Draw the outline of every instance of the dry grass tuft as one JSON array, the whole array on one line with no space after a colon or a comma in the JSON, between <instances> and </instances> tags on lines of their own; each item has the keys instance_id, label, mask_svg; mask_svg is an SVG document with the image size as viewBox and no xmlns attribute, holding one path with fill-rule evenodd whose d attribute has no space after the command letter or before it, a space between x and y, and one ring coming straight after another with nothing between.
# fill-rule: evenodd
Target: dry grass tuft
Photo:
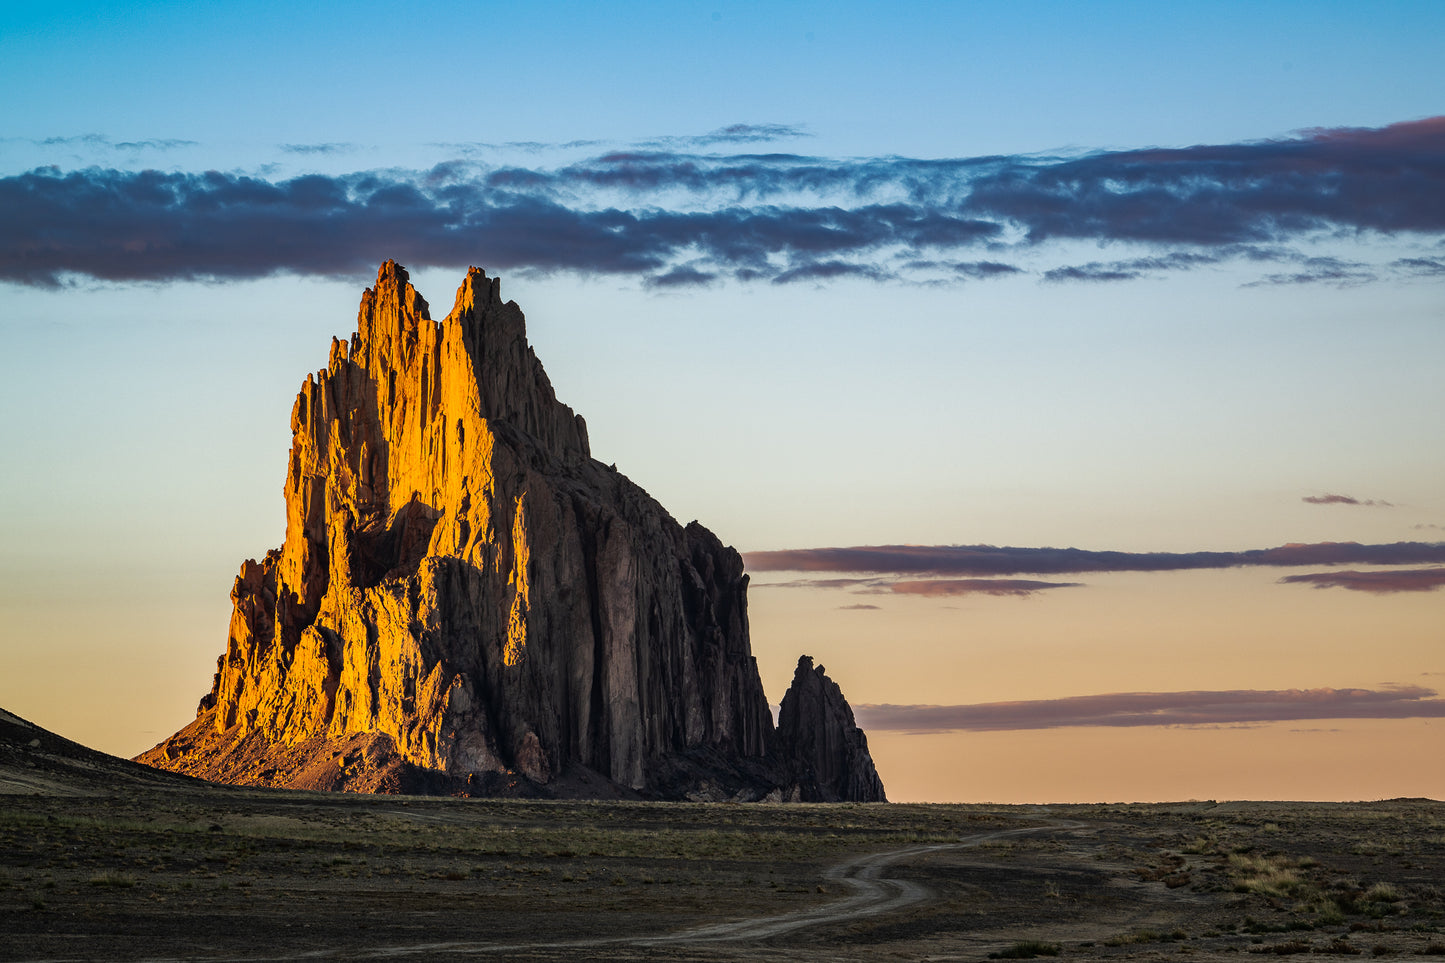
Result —
<instances>
[{"instance_id":1,"label":"dry grass tuft","mask_svg":"<svg viewBox=\"0 0 1445 963\"><path fill-rule=\"evenodd\" d=\"M1282 856L1253 856L1235 853L1229 857L1228 864L1234 879L1235 892L1250 893L1279 897L1295 897L1304 895L1308 885L1299 875L1291 861Z\"/></svg>"},{"instance_id":2,"label":"dry grass tuft","mask_svg":"<svg viewBox=\"0 0 1445 963\"><path fill-rule=\"evenodd\" d=\"M1057 944L1035 941L1021 941L1014 944L1002 951L988 954L990 959L1030 959L1042 956L1058 956L1062 948Z\"/></svg>"}]
</instances>

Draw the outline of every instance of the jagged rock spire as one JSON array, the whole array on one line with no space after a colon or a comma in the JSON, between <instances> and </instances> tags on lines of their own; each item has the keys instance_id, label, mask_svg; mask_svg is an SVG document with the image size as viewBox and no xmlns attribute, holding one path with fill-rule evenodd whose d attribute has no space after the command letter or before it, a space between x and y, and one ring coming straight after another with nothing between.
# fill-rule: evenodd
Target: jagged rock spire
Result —
<instances>
[{"instance_id":1,"label":"jagged rock spire","mask_svg":"<svg viewBox=\"0 0 1445 963\"><path fill-rule=\"evenodd\" d=\"M282 547L243 565L234 586L230 639L196 721L141 760L222 781L332 788L582 792L575 779L656 796L684 796L704 785L757 795L795 781L779 750L748 638L745 577L740 556L696 522L684 528L629 479L590 458L585 422L559 400L527 341L523 313L481 269L470 268L446 319L436 322L402 266L388 260L362 298L353 336L332 342L326 367L305 380L292 411L293 440L284 489L288 528Z\"/></svg>"},{"instance_id":2,"label":"jagged rock spire","mask_svg":"<svg viewBox=\"0 0 1445 963\"><path fill-rule=\"evenodd\" d=\"M856 724L850 707L837 684L827 676L822 665L815 667L811 657L804 655L799 658L792 684L780 705L778 731L779 743L799 781L800 798L806 801L885 801L885 793L868 750L866 736Z\"/></svg>"}]
</instances>

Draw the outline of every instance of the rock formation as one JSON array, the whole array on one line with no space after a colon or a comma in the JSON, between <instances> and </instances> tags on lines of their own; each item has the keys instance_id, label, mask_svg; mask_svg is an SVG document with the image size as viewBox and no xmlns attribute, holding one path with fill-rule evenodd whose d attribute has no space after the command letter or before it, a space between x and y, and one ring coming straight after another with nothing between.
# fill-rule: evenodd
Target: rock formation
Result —
<instances>
[{"instance_id":1,"label":"rock formation","mask_svg":"<svg viewBox=\"0 0 1445 963\"><path fill-rule=\"evenodd\" d=\"M327 368L307 378L292 410L284 544L260 561L245 561L235 582L229 643L195 721L138 761L219 781L333 789L539 794L758 797L772 791L812 798L792 760L822 758L777 738L749 643L745 576L740 556L695 521L684 528L627 477L591 458L584 420L559 401L526 339L523 314L480 269L471 268L445 321L435 323L402 267L387 261L361 301L356 332L348 342L333 340ZM838 700L803 698L794 703L827 713L788 730L812 746L843 745L849 734L796 735L852 713ZM876 776L859 796L817 767L820 798L883 799Z\"/></svg>"},{"instance_id":2,"label":"rock formation","mask_svg":"<svg viewBox=\"0 0 1445 963\"><path fill-rule=\"evenodd\" d=\"M868 750L865 734L855 723L852 711L837 684L826 675L823 666L814 667L812 659L804 654L799 660L791 687L782 700L777 731L778 746L785 767L797 781L799 799L806 801L884 800L884 789Z\"/></svg>"}]
</instances>

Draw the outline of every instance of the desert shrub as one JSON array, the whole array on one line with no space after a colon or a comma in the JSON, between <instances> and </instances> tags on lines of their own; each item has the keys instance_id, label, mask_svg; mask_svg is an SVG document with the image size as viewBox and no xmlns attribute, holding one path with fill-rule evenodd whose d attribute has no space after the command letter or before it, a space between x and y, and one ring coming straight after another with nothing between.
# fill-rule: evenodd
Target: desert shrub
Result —
<instances>
[{"instance_id":1,"label":"desert shrub","mask_svg":"<svg viewBox=\"0 0 1445 963\"><path fill-rule=\"evenodd\" d=\"M1148 930L1139 931L1114 937L1104 942L1105 946L1113 947L1160 942L1176 942L1188 939L1188 934L1182 930L1177 929L1168 933L1160 933Z\"/></svg>"},{"instance_id":2,"label":"desert shrub","mask_svg":"<svg viewBox=\"0 0 1445 963\"><path fill-rule=\"evenodd\" d=\"M1316 952L1324 954L1337 955L1358 955L1361 951L1346 939L1341 937L1335 939L1330 943L1323 947L1317 948Z\"/></svg>"},{"instance_id":3,"label":"desert shrub","mask_svg":"<svg viewBox=\"0 0 1445 963\"><path fill-rule=\"evenodd\" d=\"M1345 911L1335 899L1322 899L1314 908L1320 925L1337 925L1345 922Z\"/></svg>"},{"instance_id":4,"label":"desert shrub","mask_svg":"<svg viewBox=\"0 0 1445 963\"><path fill-rule=\"evenodd\" d=\"M1041 956L1058 956L1062 948L1057 944L1035 941L1020 941L999 952L989 954L989 958L998 959L1030 959Z\"/></svg>"},{"instance_id":5,"label":"desert shrub","mask_svg":"<svg viewBox=\"0 0 1445 963\"><path fill-rule=\"evenodd\" d=\"M1287 932L1299 928L1291 922L1283 922L1275 923L1257 920L1250 916L1245 916L1243 923L1243 932L1256 935Z\"/></svg>"},{"instance_id":6,"label":"desert shrub","mask_svg":"<svg viewBox=\"0 0 1445 963\"><path fill-rule=\"evenodd\" d=\"M1297 940L1282 943L1265 945L1250 948L1248 952L1258 954L1292 955L1312 952L1312 947L1310 943Z\"/></svg>"},{"instance_id":7,"label":"desert shrub","mask_svg":"<svg viewBox=\"0 0 1445 963\"><path fill-rule=\"evenodd\" d=\"M105 872L92 877L89 881L89 885L123 888L133 887L136 883L136 878L127 874L116 872Z\"/></svg>"}]
</instances>

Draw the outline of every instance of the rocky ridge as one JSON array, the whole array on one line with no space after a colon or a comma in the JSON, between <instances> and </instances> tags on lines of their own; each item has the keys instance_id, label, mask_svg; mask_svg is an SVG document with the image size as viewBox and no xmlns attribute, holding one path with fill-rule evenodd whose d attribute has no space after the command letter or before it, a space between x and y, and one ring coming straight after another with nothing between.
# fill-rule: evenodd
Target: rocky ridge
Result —
<instances>
[{"instance_id":1,"label":"rocky ridge","mask_svg":"<svg viewBox=\"0 0 1445 963\"><path fill-rule=\"evenodd\" d=\"M291 413L293 440L284 490L288 523L283 546L243 565L231 592L234 608L226 651L193 723L137 759L150 765L224 782L330 789L674 798L883 799L883 790L842 694L800 671L784 704L788 722L775 731L749 642L743 560L696 521L684 527L627 477L591 458L584 420L559 401L526 339L524 314L481 269L471 268L446 319L435 323L404 269L389 260L361 300L356 332L348 342L333 339L327 367L305 381Z\"/></svg>"}]
</instances>

